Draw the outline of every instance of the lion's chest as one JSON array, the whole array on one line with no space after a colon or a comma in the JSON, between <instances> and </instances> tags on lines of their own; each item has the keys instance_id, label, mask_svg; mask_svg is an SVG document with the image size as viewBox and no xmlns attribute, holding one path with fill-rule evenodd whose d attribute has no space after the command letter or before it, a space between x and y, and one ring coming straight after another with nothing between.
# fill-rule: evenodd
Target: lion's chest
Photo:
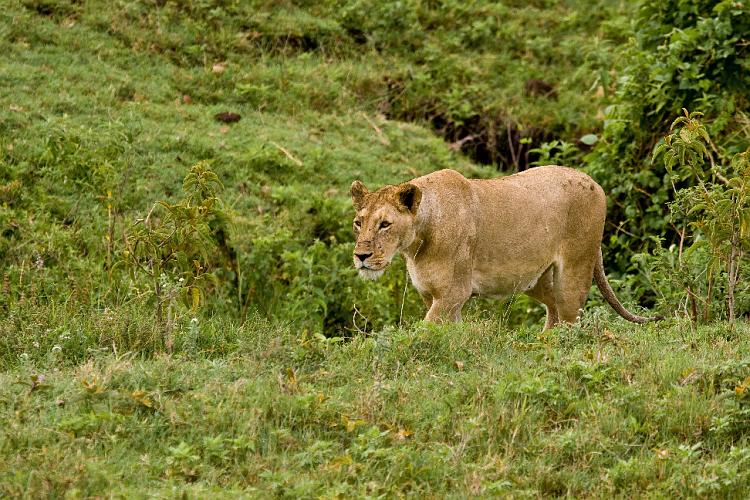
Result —
<instances>
[{"instance_id":1,"label":"lion's chest","mask_svg":"<svg viewBox=\"0 0 750 500\"><path fill-rule=\"evenodd\" d=\"M423 295L431 292L428 290L432 288L429 283L428 276L422 269L421 273L420 270L411 262L407 262L407 270L409 274L412 284L419 293Z\"/></svg>"}]
</instances>

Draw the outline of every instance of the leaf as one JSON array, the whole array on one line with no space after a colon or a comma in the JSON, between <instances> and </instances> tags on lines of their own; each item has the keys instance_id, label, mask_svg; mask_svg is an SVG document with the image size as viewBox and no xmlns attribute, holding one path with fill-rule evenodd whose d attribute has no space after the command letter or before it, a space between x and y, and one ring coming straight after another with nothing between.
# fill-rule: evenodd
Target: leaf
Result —
<instances>
[{"instance_id":1,"label":"leaf","mask_svg":"<svg viewBox=\"0 0 750 500\"><path fill-rule=\"evenodd\" d=\"M698 211L703 210L706 208L705 204L701 203L696 203L688 210L687 214L690 215Z\"/></svg>"},{"instance_id":2,"label":"leaf","mask_svg":"<svg viewBox=\"0 0 750 500\"><path fill-rule=\"evenodd\" d=\"M346 430L351 433L355 430L357 422L356 420L350 420L346 417L345 424Z\"/></svg>"},{"instance_id":3,"label":"leaf","mask_svg":"<svg viewBox=\"0 0 750 500\"><path fill-rule=\"evenodd\" d=\"M706 130L702 125L698 130L699 133L706 143L708 143L710 142L710 138L707 131Z\"/></svg>"},{"instance_id":4,"label":"leaf","mask_svg":"<svg viewBox=\"0 0 750 500\"><path fill-rule=\"evenodd\" d=\"M145 391L141 390L136 390L131 393L130 396L135 402L145 407L152 409L154 408L154 403Z\"/></svg>"},{"instance_id":5,"label":"leaf","mask_svg":"<svg viewBox=\"0 0 750 500\"><path fill-rule=\"evenodd\" d=\"M345 466L350 466L353 462L352 456L347 453L346 454L338 456L329 462L328 467L332 469L336 469Z\"/></svg>"},{"instance_id":6,"label":"leaf","mask_svg":"<svg viewBox=\"0 0 750 500\"><path fill-rule=\"evenodd\" d=\"M413 433L413 432L409 430L404 428L400 428L396 434L396 439L399 441L404 441L410 437Z\"/></svg>"},{"instance_id":7,"label":"leaf","mask_svg":"<svg viewBox=\"0 0 750 500\"><path fill-rule=\"evenodd\" d=\"M652 157L651 158L653 162L661 153L663 153L666 148L667 147L665 142L664 141L660 141L654 149L652 153Z\"/></svg>"},{"instance_id":8,"label":"leaf","mask_svg":"<svg viewBox=\"0 0 750 500\"><path fill-rule=\"evenodd\" d=\"M681 129L679 133L680 137L686 144L690 144L692 141L692 135L686 127Z\"/></svg>"},{"instance_id":9,"label":"leaf","mask_svg":"<svg viewBox=\"0 0 750 500\"><path fill-rule=\"evenodd\" d=\"M351 433L355 431L357 427L359 427L365 424L365 421L361 419L351 419L346 415L341 415L341 421L345 428L347 432Z\"/></svg>"},{"instance_id":10,"label":"leaf","mask_svg":"<svg viewBox=\"0 0 750 500\"><path fill-rule=\"evenodd\" d=\"M298 385L298 383L296 375L292 367L287 367L285 371L286 373L287 380L290 386L296 389Z\"/></svg>"},{"instance_id":11,"label":"leaf","mask_svg":"<svg viewBox=\"0 0 750 500\"><path fill-rule=\"evenodd\" d=\"M587 146L592 146L598 142L598 136L594 134L586 134L580 138L580 141L584 144L589 145Z\"/></svg>"},{"instance_id":12,"label":"leaf","mask_svg":"<svg viewBox=\"0 0 750 500\"><path fill-rule=\"evenodd\" d=\"M685 121L685 117L677 117L672 123L670 127L670 131L674 129L677 125L684 122Z\"/></svg>"},{"instance_id":13,"label":"leaf","mask_svg":"<svg viewBox=\"0 0 750 500\"><path fill-rule=\"evenodd\" d=\"M85 379L80 381L86 391L87 394L95 395L103 393L104 389L96 378L89 380Z\"/></svg>"},{"instance_id":14,"label":"leaf","mask_svg":"<svg viewBox=\"0 0 750 500\"><path fill-rule=\"evenodd\" d=\"M673 150L667 150L664 156L664 160L665 166L668 172L671 173L675 164L677 163L676 158L676 156Z\"/></svg>"},{"instance_id":15,"label":"leaf","mask_svg":"<svg viewBox=\"0 0 750 500\"><path fill-rule=\"evenodd\" d=\"M742 218L741 220L740 229L740 238L745 238L746 236L750 231L750 213L745 213Z\"/></svg>"}]
</instances>

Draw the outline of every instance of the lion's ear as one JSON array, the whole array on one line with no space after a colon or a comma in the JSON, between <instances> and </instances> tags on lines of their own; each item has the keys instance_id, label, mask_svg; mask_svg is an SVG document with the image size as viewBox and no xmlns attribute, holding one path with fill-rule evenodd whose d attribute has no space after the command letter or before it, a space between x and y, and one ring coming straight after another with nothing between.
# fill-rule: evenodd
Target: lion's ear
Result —
<instances>
[{"instance_id":1,"label":"lion's ear","mask_svg":"<svg viewBox=\"0 0 750 500\"><path fill-rule=\"evenodd\" d=\"M412 214L416 215L422 196L422 192L416 185L410 184L405 184L398 192L399 199L402 205L406 207Z\"/></svg>"},{"instance_id":2,"label":"lion's ear","mask_svg":"<svg viewBox=\"0 0 750 500\"><path fill-rule=\"evenodd\" d=\"M364 203L364 198L369 192L365 185L359 180L355 180L352 184L350 190L351 197L355 209L359 210L363 207Z\"/></svg>"}]
</instances>

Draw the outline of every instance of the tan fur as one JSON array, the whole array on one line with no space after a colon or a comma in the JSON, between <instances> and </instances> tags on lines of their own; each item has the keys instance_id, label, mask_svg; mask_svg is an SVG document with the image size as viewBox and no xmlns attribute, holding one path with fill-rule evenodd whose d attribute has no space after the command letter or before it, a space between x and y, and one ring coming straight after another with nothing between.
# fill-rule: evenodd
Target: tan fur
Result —
<instances>
[{"instance_id":1,"label":"tan fur","mask_svg":"<svg viewBox=\"0 0 750 500\"><path fill-rule=\"evenodd\" d=\"M626 310L615 296L604 274L601 252L601 242L605 220L606 202L602 188L586 174L573 169L556 166L534 168L518 174L490 180L469 180L454 170L441 170L400 185L386 186L372 193L359 181L352 183L351 194L356 213L354 229L357 237L354 253L355 266L363 277L377 279L398 252L403 253L411 280L429 309L425 319L429 321L460 321L463 304L472 296L502 297L522 292L543 303L547 310L546 329L562 322L572 323L579 317L595 273L596 282L609 304L624 318L639 323L657 319L637 316Z\"/></svg>"}]
</instances>

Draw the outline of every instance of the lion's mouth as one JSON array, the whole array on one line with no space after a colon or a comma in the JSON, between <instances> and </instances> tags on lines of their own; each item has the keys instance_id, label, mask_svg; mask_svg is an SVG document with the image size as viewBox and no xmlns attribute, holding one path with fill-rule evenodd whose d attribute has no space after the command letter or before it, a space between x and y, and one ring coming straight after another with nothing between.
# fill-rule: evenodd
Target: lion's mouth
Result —
<instances>
[{"instance_id":1,"label":"lion's mouth","mask_svg":"<svg viewBox=\"0 0 750 500\"><path fill-rule=\"evenodd\" d=\"M368 262L366 263L355 259L355 267L359 273L360 277L374 280L382 276L389 262L383 263L382 261L372 262Z\"/></svg>"},{"instance_id":2,"label":"lion's mouth","mask_svg":"<svg viewBox=\"0 0 750 500\"><path fill-rule=\"evenodd\" d=\"M363 269L368 270L379 271L384 269L391 262L381 258L373 258L366 261L362 261L355 257L354 260L354 267L358 270Z\"/></svg>"}]
</instances>

